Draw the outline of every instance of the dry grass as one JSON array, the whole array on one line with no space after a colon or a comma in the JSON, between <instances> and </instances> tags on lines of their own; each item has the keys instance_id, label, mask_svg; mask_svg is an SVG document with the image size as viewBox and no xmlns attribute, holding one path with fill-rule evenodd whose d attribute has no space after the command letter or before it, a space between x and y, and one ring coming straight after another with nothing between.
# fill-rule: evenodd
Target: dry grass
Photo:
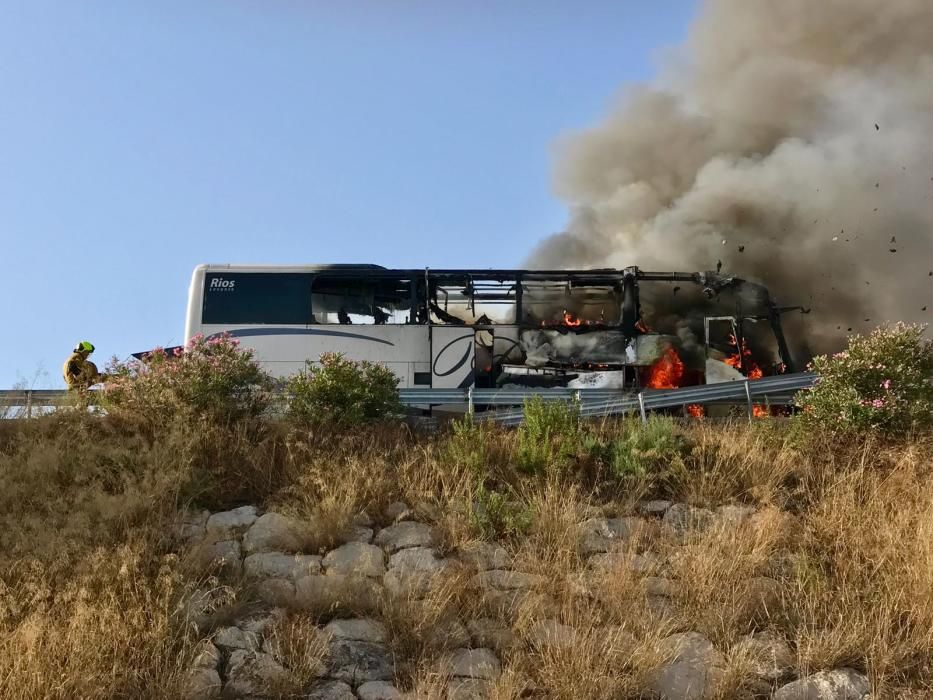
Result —
<instances>
[{"instance_id":1,"label":"dry grass","mask_svg":"<svg viewBox=\"0 0 933 700\"><path fill-rule=\"evenodd\" d=\"M681 429L682 454L638 480L617 481L582 448L560 472L529 475L516 470L516 433L489 427L468 440L414 436L404 427L386 425L346 434L294 433L281 426L162 426L156 432L110 419L64 413L34 421L0 422L0 698L174 698L199 638L176 612L182 594L205 583L180 560L170 526L181 506L220 508L249 502L293 513L313 523L314 547L330 547L363 511L383 526L385 505L402 499L439 530L447 554L480 536L475 523L476 486L505 491L533 516L528 531L501 539L517 569L544 577L537 590L508 604L471 583L473 571L458 567L437 578L422 600L376 598L349 590L305 616L290 615L274 629L283 662L305 681L315 674L323 651L314 625L338 614L362 611L382 617L389 630L401 685L428 699L441 696L437 663L456 638L436 633L459 622L491 617L512 641L499 651L505 672L490 688L493 699L517 698L546 689L552 698L639 698L664 657L658 653L660 639L675 631L700 631L727 657L719 689L721 697L757 697L768 689L748 681L752 660L732 649L745 633L768 629L788 641L803 672L848 665L869 673L879 698L933 693L933 439L921 436L900 445L793 443L779 426L699 425ZM636 498L667 498L710 508L729 503L754 505L758 513L742 527L714 527L680 541L656 524L647 524L631 544L630 557L608 572L594 571L580 551L580 522L595 515L630 516ZM656 554L658 573L671 581L668 602L650 594L645 577L630 570L634 554ZM552 621L573 629L572 645L547 643L535 630ZM596 431L605 437L632 427L608 422Z\"/></svg>"},{"instance_id":2,"label":"dry grass","mask_svg":"<svg viewBox=\"0 0 933 700\"><path fill-rule=\"evenodd\" d=\"M275 621L265 635L268 645L276 659L290 672L290 677L285 687L273 689L280 695L286 697L297 695L319 676L324 667L324 663L328 646L329 635L316 626L317 621L312 615L301 612L292 612Z\"/></svg>"}]
</instances>

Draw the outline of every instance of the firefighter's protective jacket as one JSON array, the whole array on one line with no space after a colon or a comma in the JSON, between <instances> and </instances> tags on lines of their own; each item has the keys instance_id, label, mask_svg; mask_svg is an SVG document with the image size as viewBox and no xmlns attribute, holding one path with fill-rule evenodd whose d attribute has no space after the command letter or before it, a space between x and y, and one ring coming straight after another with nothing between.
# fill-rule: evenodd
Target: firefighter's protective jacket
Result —
<instances>
[{"instance_id":1,"label":"firefighter's protective jacket","mask_svg":"<svg viewBox=\"0 0 933 700\"><path fill-rule=\"evenodd\" d=\"M91 362L79 352L73 352L63 366L63 376L69 389L83 388L87 388L100 381L101 377L95 364Z\"/></svg>"}]
</instances>

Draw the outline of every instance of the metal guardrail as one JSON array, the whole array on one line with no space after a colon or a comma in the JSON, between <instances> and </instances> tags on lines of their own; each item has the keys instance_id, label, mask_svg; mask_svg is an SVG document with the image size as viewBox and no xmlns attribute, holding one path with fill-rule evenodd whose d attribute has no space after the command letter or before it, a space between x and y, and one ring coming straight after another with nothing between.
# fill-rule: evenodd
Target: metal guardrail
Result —
<instances>
[{"instance_id":1,"label":"metal guardrail","mask_svg":"<svg viewBox=\"0 0 933 700\"><path fill-rule=\"evenodd\" d=\"M600 402L581 403L580 415L584 417L596 417L638 412L643 420L647 420L647 412L651 410L684 406L695 404L702 405L713 403L746 403L749 418L753 416L754 398L766 398L769 405L784 405L792 402L793 396L797 391L811 387L816 382L816 374L801 373L753 380L736 381L667 390L647 390L618 399ZM523 407L509 411L500 411L488 417L506 425L515 425L523 421Z\"/></svg>"},{"instance_id":2,"label":"metal guardrail","mask_svg":"<svg viewBox=\"0 0 933 700\"><path fill-rule=\"evenodd\" d=\"M55 407L61 405L68 392L64 390L51 390L31 389L17 390L0 390L0 408L22 408L27 417L32 417L35 408Z\"/></svg>"},{"instance_id":3,"label":"metal guardrail","mask_svg":"<svg viewBox=\"0 0 933 700\"><path fill-rule=\"evenodd\" d=\"M545 400L573 400L579 403L581 416L589 417L604 416L637 411L645 419L649 410L699 404L726 402L739 402L747 404L750 417L754 398L766 397L770 405L780 405L789 403L797 391L811 387L816 382L816 376L807 372L750 380L736 381L666 390L645 390L636 394L620 389L513 388L487 389L468 388L462 389L406 388L399 391L402 404L410 406L465 405L469 411L476 406L509 406L518 408L487 413L482 417L509 425L520 423L523 419L523 405L526 399L537 396ZM69 393L64 390L27 390L0 390L0 408L23 408L27 417L33 416L33 409L60 406Z\"/></svg>"}]
</instances>

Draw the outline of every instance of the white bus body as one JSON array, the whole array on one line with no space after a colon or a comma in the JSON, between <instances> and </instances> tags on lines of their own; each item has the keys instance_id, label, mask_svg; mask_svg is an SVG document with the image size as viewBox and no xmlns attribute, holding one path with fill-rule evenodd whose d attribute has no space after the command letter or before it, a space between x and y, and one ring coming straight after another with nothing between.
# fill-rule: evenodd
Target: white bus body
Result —
<instances>
[{"instance_id":1,"label":"white bus body","mask_svg":"<svg viewBox=\"0 0 933 700\"><path fill-rule=\"evenodd\" d=\"M338 352L351 359L383 363L398 377L400 388L491 386L506 383L564 386L588 372L611 373L617 386L638 386L644 371L678 338L647 330L642 320L638 297L638 280L697 282L709 290L707 273L644 273L636 269L572 271L472 270L392 270L373 265L315 265L285 266L217 264L196 266L190 284L185 333L186 342L200 333L208 338L227 333L251 350L264 369L277 378L291 375L326 352ZM734 282L717 278L716 294Z\"/></svg>"}]
</instances>

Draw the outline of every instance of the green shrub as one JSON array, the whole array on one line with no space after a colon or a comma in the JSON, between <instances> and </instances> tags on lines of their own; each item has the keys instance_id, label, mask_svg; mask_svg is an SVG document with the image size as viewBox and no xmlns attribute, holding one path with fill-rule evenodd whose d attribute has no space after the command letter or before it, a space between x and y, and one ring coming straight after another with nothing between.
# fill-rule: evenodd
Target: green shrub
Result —
<instances>
[{"instance_id":1,"label":"green shrub","mask_svg":"<svg viewBox=\"0 0 933 700\"><path fill-rule=\"evenodd\" d=\"M471 523L476 534L482 539L493 540L522 534L528 531L533 521L533 513L530 507L519 499L488 487L481 481L474 491L474 500L471 515Z\"/></svg>"},{"instance_id":2,"label":"green shrub","mask_svg":"<svg viewBox=\"0 0 933 700\"><path fill-rule=\"evenodd\" d=\"M636 419L626 419L622 434L603 444L591 439L588 446L590 454L602 460L608 467L613 477L622 482L632 479L642 479L652 473L663 471L680 456L682 449L682 442L677 433L673 421L669 418L661 416L651 416L646 423Z\"/></svg>"},{"instance_id":3,"label":"green shrub","mask_svg":"<svg viewBox=\"0 0 933 700\"><path fill-rule=\"evenodd\" d=\"M308 361L305 369L289 379L286 385L286 390L290 397L288 414L291 419L301 424L330 423L349 425L370 422L398 415L402 412L398 391L398 379L389 369L380 364L367 361L355 361L347 359L340 353L326 353L321 355L319 365Z\"/></svg>"},{"instance_id":4,"label":"green shrub","mask_svg":"<svg viewBox=\"0 0 933 700\"><path fill-rule=\"evenodd\" d=\"M482 476L486 474L488 454L487 445L489 427L488 423L474 421L473 415L468 413L462 419L451 421L451 428L452 432L445 444L445 458L450 463L466 469L473 475Z\"/></svg>"},{"instance_id":5,"label":"green shrub","mask_svg":"<svg viewBox=\"0 0 933 700\"><path fill-rule=\"evenodd\" d=\"M580 449L582 434L579 404L561 401L546 401L537 395L525 401L524 410L524 420L518 430L518 452L517 457L519 469L531 473L560 473L569 466L570 458Z\"/></svg>"},{"instance_id":6,"label":"green shrub","mask_svg":"<svg viewBox=\"0 0 933 700\"><path fill-rule=\"evenodd\" d=\"M903 436L911 431L933 426L933 344L923 337L925 326L901 324L876 329L868 336L855 335L850 338L848 349L830 356L815 357L810 367L820 376L818 382L812 389L800 393L797 401L803 412L798 416L798 423L805 427L816 427L838 434L855 434L879 429L889 436Z\"/></svg>"},{"instance_id":7,"label":"green shrub","mask_svg":"<svg viewBox=\"0 0 933 700\"><path fill-rule=\"evenodd\" d=\"M108 375L101 401L110 414L124 415L160 424L181 417L197 416L227 422L260 415L268 409L271 399L272 380L258 365L251 351L239 348L239 341L225 334L206 340L201 334L193 338L183 350L177 350L171 355L160 349L154 351L143 361L120 362L114 359L108 367Z\"/></svg>"}]
</instances>

